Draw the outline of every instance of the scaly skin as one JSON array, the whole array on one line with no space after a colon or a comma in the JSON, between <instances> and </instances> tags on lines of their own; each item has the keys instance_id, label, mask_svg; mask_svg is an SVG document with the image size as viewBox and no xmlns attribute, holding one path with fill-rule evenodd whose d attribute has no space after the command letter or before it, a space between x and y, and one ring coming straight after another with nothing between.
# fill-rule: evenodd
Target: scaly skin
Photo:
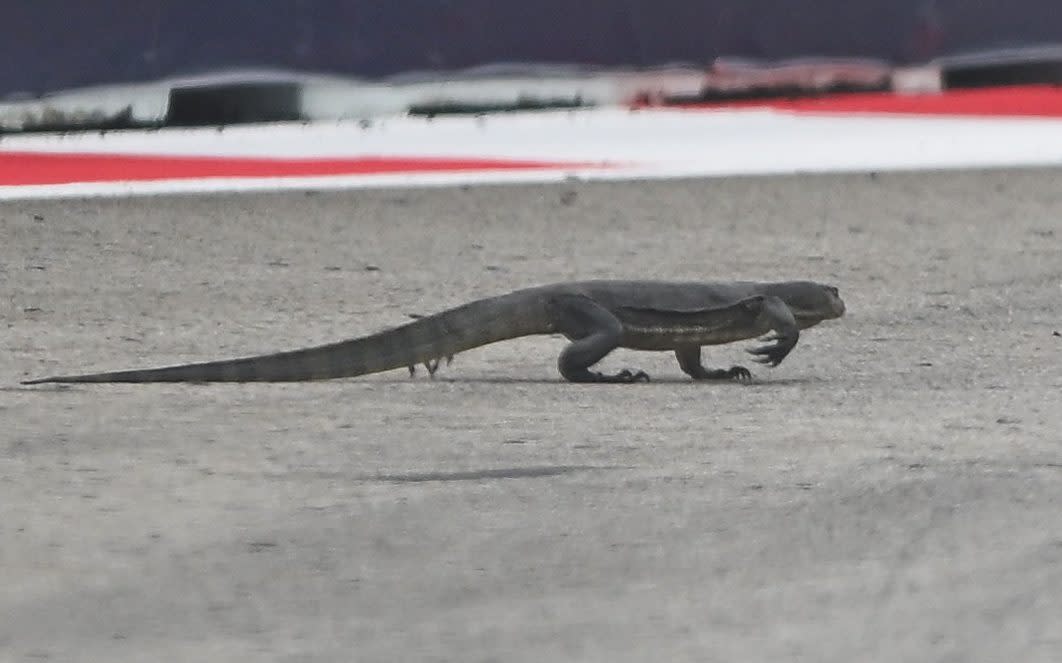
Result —
<instances>
[{"instance_id":1,"label":"scaly skin","mask_svg":"<svg viewBox=\"0 0 1062 663\"><path fill-rule=\"evenodd\" d=\"M748 351L761 363L776 367L797 344L800 330L843 315L846 308L835 287L804 281L767 283L731 282L587 281L541 286L474 301L380 333L321 346L242 358L147 369L49 377L26 381L22 384L65 383L227 382L288 382L352 377L406 367L412 372L421 363L434 375L441 359L486 344L531 335L560 333L572 341L561 354L557 364L565 379L575 382L635 382L649 379L645 372L626 370L610 376L589 369L616 347L674 352L683 371L696 380L750 378L749 370L737 365L728 369L706 369L700 362L700 347L754 338L773 332L766 345Z\"/></svg>"}]
</instances>

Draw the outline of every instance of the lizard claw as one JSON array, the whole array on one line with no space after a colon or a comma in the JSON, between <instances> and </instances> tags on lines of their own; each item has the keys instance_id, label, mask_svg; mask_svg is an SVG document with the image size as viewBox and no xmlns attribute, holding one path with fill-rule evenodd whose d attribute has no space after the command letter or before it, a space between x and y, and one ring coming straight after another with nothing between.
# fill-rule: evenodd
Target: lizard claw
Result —
<instances>
[{"instance_id":1,"label":"lizard claw","mask_svg":"<svg viewBox=\"0 0 1062 663\"><path fill-rule=\"evenodd\" d=\"M747 350L748 353L754 356L753 360L759 363L771 366L777 366L789 353L796 346L796 339L791 337L784 336L776 334L766 339L769 344Z\"/></svg>"},{"instance_id":2,"label":"lizard claw","mask_svg":"<svg viewBox=\"0 0 1062 663\"><path fill-rule=\"evenodd\" d=\"M736 365L728 369L727 373L730 378L742 381L747 381L752 379L752 373L746 368L740 365Z\"/></svg>"},{"instance_id":3,"label":"lizard claw","mask_svg":"<svg viewBox=\"0 0 1062 663\"><path fill-rule=\"evenodd\" d=\"M639 370L633 372L629 369L623 369L614 377L619 378L619 381L631 383L640 382L650 382L650 377L645 371Z\"/></svg>"}]
</instances>

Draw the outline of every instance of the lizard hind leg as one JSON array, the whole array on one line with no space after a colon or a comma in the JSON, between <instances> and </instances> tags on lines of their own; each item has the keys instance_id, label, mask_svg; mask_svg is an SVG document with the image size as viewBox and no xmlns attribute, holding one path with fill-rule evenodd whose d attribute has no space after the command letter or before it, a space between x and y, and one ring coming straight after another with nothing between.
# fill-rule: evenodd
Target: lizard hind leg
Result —
<instances>
[{"instance_id":1,"label":"lizard hind leg","mask_svg":"<svg viewBox=\"0 0 1062 663\"><path fill-rule=\"evenodd\" d=\"M433 378L435 374L438 370L440 365L441 360L440 358L436 358L424 362L424 366L429 373L429 376Z\"/></svg>"},{"instance_id":2,"label":"lizard hind leg","mask_svg":"<svg viewBox=\"0 0 1062 663\"><path fill-rule=\"evenodd\" d=\"M434 376L441 366L443 357L433 358L421 363L428 372L430 377L434 378ZM415 377L416 369L416 365L411 364L407 367L410 377ZM446 365L450 365L453 360L453 355L445 355Z\"/></svg>"},{"instance_id":3,"label":"lizard hind leg","mask_svg":"<svg viewBox=\"0 0 1062 663\"><path fill-rule=\"evenodd\" d=\"M442 362L442 358L435 358L426 361L422 364L429 374L432 379L440 367ZM408 370L410 377L415 377L416 369L416 365L408 365ZM452 354L446 358L448 366L452 361Z\"/></svg>"},{"instance_id":4,"label":"lizard hind leg","mask_svg":"<svg viewBox=\"0 0 1062 663\"><path fill-rule=\"evenodd\" d=\"M563 377L569 381L583 383L629 383L649 381L649 376L643 371L626 369L612 375L588 370L619 345L623 336L623 323L608 310L588 297L577 295L564 295L551 298L549 309L554 330L563 334L572 341L561 353L558 360L558 368Z\"/></svg>"}]
</instances>

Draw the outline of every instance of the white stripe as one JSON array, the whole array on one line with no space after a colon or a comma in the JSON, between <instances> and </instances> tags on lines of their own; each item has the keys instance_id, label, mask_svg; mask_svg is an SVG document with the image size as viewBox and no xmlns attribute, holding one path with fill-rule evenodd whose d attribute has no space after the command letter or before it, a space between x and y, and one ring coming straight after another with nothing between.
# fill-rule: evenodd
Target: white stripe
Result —
<instances>
[{"instance_id":1,"label":"white stripe","mask_svg":"<svg viewBox=\"0 0 1062 663\"><path fill-rule=\"evenodd\" d=\"M618 164L613 168L567 168L542 170L410 173L278 178L217 178L0 187L0 199L191 192L422 186L480 183L559 181L569 177L592 180L779 174L784 173L1062 165L1062 119L796 114L767 110L697 112L660 110L634 111L602 110L501 114L482 118L393 118L364 128L355 123L249 126L224 129L178 129L153 132L131 131L87 134L6 136L0 146L0 151L20 151L281 158L431 157L520 159Z\"/></svg>"}]
</instances>

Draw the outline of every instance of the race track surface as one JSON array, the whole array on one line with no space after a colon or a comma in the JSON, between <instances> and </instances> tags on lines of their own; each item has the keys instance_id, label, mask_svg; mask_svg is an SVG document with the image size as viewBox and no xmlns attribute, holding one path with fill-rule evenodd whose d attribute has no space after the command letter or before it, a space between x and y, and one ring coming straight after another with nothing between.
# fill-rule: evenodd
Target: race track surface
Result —
<instances>
[{"instance_id":1,"label":"race track surface","mask_svg":"<svg viewBox=\"0 0 1062 663\"><path fill-rule=\"evenodd\" d=\"M1058 661L1062 647L1062 170L766 178L20 202L0 203L0 390L0 660L59 661ZM597 277L692 279L815 279L838 285L850 313L809 331L779 369L759 368L752 384L692 384L668 355L617 351L604 368L645 368L655 382L630 386L565 384L554 369L562 339L532 337L461 354L433 380L399 371L354 380L282 385L108 385L21 388L18 380L59 373L151 366L285 349L361 335L474 298L538 283ZM747 360L744 343L710 350L705 361L722 367Z\"/></svg>"}]
</instances>

